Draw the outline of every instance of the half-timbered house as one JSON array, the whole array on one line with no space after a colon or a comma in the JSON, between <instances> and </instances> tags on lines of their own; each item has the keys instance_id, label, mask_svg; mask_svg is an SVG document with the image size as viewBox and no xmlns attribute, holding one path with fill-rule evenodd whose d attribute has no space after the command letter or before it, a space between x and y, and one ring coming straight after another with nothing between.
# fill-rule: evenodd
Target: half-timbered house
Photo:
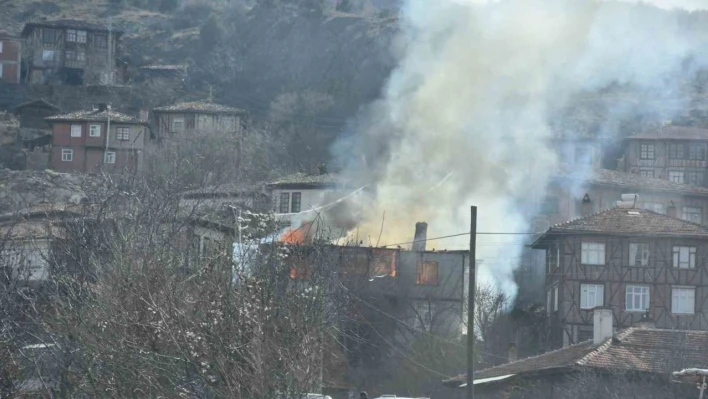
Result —
<instances>
[{"instance_id":1,"label":"half-timbered house","mask_svg":"<svg viewBox=\"0 0 708 399\"><path fill-rule=\"evenodd\" d=\"M613 311L615 327L628 327L639 320L648 311L659 328L676 328L696 330L708 330L708 227L673 217L638 208L616 207L550 227L541 237L532 244L533 248L546 250L546 281L547 307L554 346L566 346L586 339L592 335L592 308L607 307Z\"/></svg>"},{"instance_id":2,"label":"half-timbered house","mask_svg":"<svg viewBox=\"0 0 708 399\"><path fill-rule=\"evenodd\" d=\"M153 121L155 125L155 133L161 139L168 139L195 132L199 133L220 132L239 134L241 125L246 112L243 110L209 102L184 102L153 109Z\"/></svg>"}]
</instances>

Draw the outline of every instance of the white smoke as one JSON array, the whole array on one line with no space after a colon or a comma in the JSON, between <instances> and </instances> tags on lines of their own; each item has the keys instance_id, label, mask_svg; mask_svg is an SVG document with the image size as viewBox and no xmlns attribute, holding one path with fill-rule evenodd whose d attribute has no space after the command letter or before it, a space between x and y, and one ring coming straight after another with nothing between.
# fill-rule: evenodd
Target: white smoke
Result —
<instances>
[{"instance_id":1,"label":"white smoke","mask_svg":"<svg viewBox=\"0 0 708 399\"><path fill-rule=\"evenodd\" d=\"M335 150L348 161L344 172L351 178L376 187L376 195L360 207L363 220L355 233L375 244L382 230L381 244L411 241L415 221L429 222L428 238L469 231L470 204L479 206L478 232L526 232L533 203L542 196L559 160L548 142L552 135L550 125L556 115L589 93L615 85L624 85L660 97L675 94L678 82L707 63L699 50L706 39L684 29L681 21L688 13L661 10L654 7L609 2L554 0L504 0L482 4L467 0L408 0L402 10L400 35L395 48L401 60L392 74L381 99L370 106L354 128L357 138L341 141ZM518 266L523 237L508 235L496 240L504 246L480 237L477 258L483 260L479 277L495 283L512 298L517 293L512 271ZM429 242L428 248L467 248L469 236ZM609 101L604 105L624 114L637 111L634 107L618 106Z\"/></svg>"}]
</instances>

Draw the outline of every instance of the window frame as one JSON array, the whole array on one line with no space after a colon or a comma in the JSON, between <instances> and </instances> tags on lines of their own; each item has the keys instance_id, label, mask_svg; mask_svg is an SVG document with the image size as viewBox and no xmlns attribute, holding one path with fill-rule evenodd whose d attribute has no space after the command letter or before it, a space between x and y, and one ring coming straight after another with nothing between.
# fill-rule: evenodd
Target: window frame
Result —
<instances>
[{"instance_id":1,"label":"window frame","mask_svg":"<svg viewBox=\"0 0 708 399\"><path fill-rule=\"evenodd\" d=\"M640 159L645 160L652 160L656 159L656 155L655 144L650 144L646 143L648 144L640 144L639 153L640 151L639 157Z\"/></svg>"},{"instance_id":2,"label":"window frame","mask_svg":"<svg viewBox=\"0 0 708 399\"><path fill-rule=\"evenodd\" d=\"M681 219L687 221L698 224L702 224L702 208L695 206L682 206L682 212Z\"/></svg>"},{"instance_id":3,"label":"window frame","mask_svg":"<svg viewBox=\"0 0 708 399\"><path fill-rule=\"evenodd\" d=\"M701 161L706 160L706 147L702 144L698 144L692 143L688 145L689 149L689 155L688 160L697 160Z\"/></svg>"},{"instance_id":4,"label":"window frame","mask_svg":"<svg viewBox=\"0 0 708 399\"><path fill-rule=\"evenodd\" d=\"M684 184L685 180L685 175L684 171L669 171L668 174L668 180L675 183ZM675 177L680 177L679 179L675 179Z\"/></svg>"},{"instance_id":5,"label":"window frame","mask_svg":"<svg viewBox=\"0 0 708 399\"><path fill-rule=\"evenodd\" d=\"M301 211L302 203L302 193L300 192L291 192L290 195L290 213L294 213L293 214L302 212ZM297 202L296 200L297 197Z\"/></svg>"},{"instance_id":6,"label":"window frame","mask_svg":"<svg viewBox=\"0 0 708 399\"><path fill-rule=\"evenodd\" d=\"M81 43L83 44L87 43L88 39L88 32L85 30L76 30L76 43Z\"/></svg>"},{"instance_id":7,"label":"window frame","mask_svg":"<svg viewBox=\"0 0 708 399\"><path fill-rule=\"evenodd\" d=\"M629 267L649 267L651 258L651 248L649 243L643 242L630 242L628 256L629 256L628 263ZM634 263L632 260L632 249L634 246L636 248L634 256ZM645 260L643 254L645 250L648 255ZM639 260L640 265L637 265L637 260ZM641 251L639 251L643 248L641 247L646 247Z\"/></svg>"},{"instance_id":8,"label":"window frame","mask_svg":"<svg viewBox=\"0 0 708 399\"><path fill-rule=\"evenodd\" d=\"M61 149L61 158L62 162L73 162L73 149Z\"/></svg>"},{"instance_id":9,"label":"window frame","mask_svg":"<svg viewBox=\"0 0 708 399\"><path fill-rule=\"evenodd\" d=\"M130 141L130 134L132 129L129 127L123 126L119 126L117 127L116 128L116 140L119 141Z\"/></svg>"},{"instance_id":10,"label":"window frame","mask_svg":"<svg viewBox=\"0 0 708 399\"><path fill-rule=\"evenodd\" d=\"M75 138L81 138L82 136L82 125L78 124L71 124L70 127L70 137Z\"/></svg>"},{"instance_id":11,"label":"window frame","mask_svg":"<svg viewBox=\"0 0 708 399\"><path fill-rule=\"evenodd\" d=\"M428 332L432 329L435 312L437 311L437 307L435 303L431 303L430 301L415 301L413 305L415 316L414 330Z\"/></svg>"},{"instance_id":12,"label":"window frame","mask_svg":"<svg viewBox=\"0 0 708 399\"><path fill-rule=\"evenodd\" d=\"M56 29L48 28L42 28L42 43L56 43L57 39L57 31Z\"/></svg>"},{"instance_id":13,"label":"window frame","mask_svg":"<svg viewBox=\"0 0 708 399\"><path fill-rule=\"evenodd\" d=\"M686 160L686 148L685 144L670 143L668 150L668 158L676 160Z\"/></svg>"},{"instance_id":14,"label":"window frame","mask_svg":"<svg viewBox=\"0 0 708 399\"><path fill-rule=\"evenodd\" d=\"M580 283L580 309L587 310L595 308L604 306L604 284L588 283ZM588 305L588 301L591 287L594 289L594 293L595 303L592 305ZM585 301L585 305L583 305L583 289L584 287L588 289L587 292L588 296L586 296ZM597 290L599 286L601 297L599 305L597 299L598 298L598 294Z\"/></svg>"},{"instance_id":15,"label":"window frame","mask_svg":"<svg viewBox=\"0 0 708 399\"><path fill-rule=\"evenodd\" d=\"M597 241L581 241L581 264L584 265L598 266L602 266L606 265L606 243ZM598 252L598 258L601 251L602 257L598 260L602 263L590 263L590 255L586 256L586 252L591 253ZM593 245L602 246L597 249L585 248L587 246L595 246Z\"/></svg>"},{"instance_id":16,"label":"window frame","mask_svg":"<svg viewBox=\"0 0 708 399\"><path fill-rule=\"evenodd\" d=\"M176 132L184 132L185 128L185 118L183 117L174 117L172 120L172 124L171 131ZM182 125L179 129L175 127L178 121Z\"/></svg>"},{"instance_id":17,"label":"window frame","mask_svg":"<svg viewBox=\"0 0 708 399\"><path fill-rule=\"evenodd\" d=\"M67 29L66 32L66 41L68 42L72 42L72 43L77 41L77 30L75 29Z\"/></svg>"},{"instance_id":18,"label":"window frame","mask_svg":"<svg viewBox=\"0 0 708 399\"><path fill-rule=\"evenodd\" d=\"M705 176L703 172L699 171L687 171L685 172L684 173L684 180L685 184L687 184L697 186L702 186L705 180Z\"/></svg>"},{"instance_id":19,"label":"window frame","mask_svg":"<svg viewBox=\"0 0 708 399\"><path fill-rule=\"evenodd\" d=\"M56 62L56 58L57 50L45 49L43 50L42 51L42 61L45 62ZM51 58L46 57L49 54L51 54Z\"/></svg>"},{"instance_id":20,"label":"window frame","mask_svg":"<svg viewBox=\"0 0 708 399\"><path fill-rule=\"evenodd\" d=\"M672 267L679 269L695 269L697 260L697 246L677 245L672 245ZM686 262L682 261L682 256L681 249L686 249L688 256L688 261ZM687 267L682 267L682 263L687 265Z\"/></svg>"},{"instance_id":21,"label":"window frame","mask_svg":"<svg viewBox=\"0 0 708 399\"><path fill-rule=\"evenodd\" d=\"M695 287L689 286L671 286L671 313L678 315L694 315L696 306L696 291ZM692 303L689 304L691 308L690 312L684 311L676 308L679 304L676 298L675 291L690 291L692 294ZM688 297L685 298L688 300Z\"/></svg>"},{"instance_id":22,"label":"window frame","mask_svg":"<svg viewBox=\"0 0 708 399\"><path fill-rule=\"evenodd\" d=\"M89 137L101 137L101 125L99 124L91 124L89 127ZM94 128L97 128L98 131L97 134L94 134Z\"/></svg>"},{"instance_id":23,"label":"window frame","mask_svg":"<svg viewBox=\"0 0 708 399\"><path fill-rule=\"evenodd\" d=\"M625 286L625 311L630 312L644 312L651 307L651 291L649 285L635 284L629 284ZM626 300L630 294L629 289L632 288L633 292L631 293L632 297L632 306L634 304L634 300L636 295L642 295L642 302L644 299L644 295L646 295L646 302L642 308L643 309L636 308L633 306L630 308L629 306L630 302ZM637 292L633 289L640 288L643 290L641 292Z\"/></svg>"},{"instance_id":24,"label":"window frame","mask_svg":"<svg viewBox=\"0 0 708 399\"><path fill-rule=\"evenodd\" d=\"M654 169L640 169L640 176L642 177L649 178L653 178L655 177L654 172L655 172Z\"/></svg>"},{"instance_id":25,"label":"window frame","mask_svg":"<svg viewBox=\"0 0 708 399\"><path fill-rule=\"evenodd\" d=\"M439 286L439 266L438 262L432 261L421 261L417 263L416 284L418 286ZM431 269L435 272L430 274L434 274L434 279L428 280L427 278Z\"/></svg>"},{"instance_id":26,"label":"window frame","mask_svg":"<svg viewBox=\"0 0 708 399\"><path fill-rule=\"evenodd\" d=\"M554 285L552 290L553 292L553 312L557 312L559 309L559 289L558 284Z\"/></svg>"},{"instance_id":27,"label":"window frame","mask_svg":"<svg viewBox=\"0 0 708 399\"><path fill-rule=\"evenodd\" d=\"M105 49L109 48L108 47L108 36L103 34L94 34L93 37L93 41L96 48Z\"/></svg>"},{"instance_id":28,"label":"window frame","mask_svg":"<svg viewBox=\"0 0 708 399\"><path fill-rule=\"evenodd\" d=\"M116 162L117 155L116 151L106 151L104 155L104 164L115 164Z\"/></svg>"},{"instance_id":29,"label":"window frame","mask_svg":"<svg viewBox=\"0 0 708 399\"><path fill-rule=\"evenodd\" d=\"M281 192L279 198L278 205L278 209L280 214L287 214L289 213L290 205L290 192Z\"/></svg>"}]
</instances>

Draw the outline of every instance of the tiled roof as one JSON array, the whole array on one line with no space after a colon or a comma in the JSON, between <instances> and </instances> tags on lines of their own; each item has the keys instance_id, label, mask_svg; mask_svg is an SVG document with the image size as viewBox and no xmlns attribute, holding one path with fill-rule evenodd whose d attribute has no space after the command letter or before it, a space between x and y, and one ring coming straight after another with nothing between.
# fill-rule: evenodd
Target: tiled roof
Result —
<instances>
[{"instance_id":1,"label":"tiled roof","mask_svg":"<svg viewBox=\"0 0 708 399\"><path fill-rule=\"evenodd\" d=\"M584 182L588 184L608 185L622 187L639 189L645 191L675 192L680 193L689 194L708 195L708 188L676 183L663 179L644 177L636 174L606 169L597 169L584 173L579 173L573 170L560 169L556 175L556 178L565 178Z\"/></svg>"},{"instance_id":2,"label":"tiled roof","mask_svg":"<svg viewBox=\"0 0 708 399\"><path fill-rule=\"evenodd\" d=\"M267 184L268 186L287 185L297 184L310 185L333 185L341 182L338 175L334 174L324 174L314 175L302 173L296 173L284 177Z\"/></svg>"},{"instance_id":3,"label":"tiled roof","mask_svg":"<svg viewBox=\"0 0 708 399\"><path fill-rule=\"evenodd\" d=\"M629 139L652 139L697 140L708 140L708 129L692 127L668 125L663 127L635 134L626 138Z\"/></svg>"},{"instance_id":4,"label":"tiled roof","mask_svg":"<svg viewBox=\"0 0 708 399\"><path fill-rule=\"evenodd\" d=\"M146 124L133 117L111 110L107 111L82 111L52 116L45 118L48 121L78 121L101 122L106 122L110 116L111 122L121 123L142 124Z\"/></svg>"},{"instance_id":5,"label":"tiled roof","mask_svg":"<svg viewBox=\"0 0 708 399\"><path fill-rule=\"evenodd\" d=\"M598 212L590 215L554 225L549 228L544 235L563 233L578 233L636 235L695 237L708 238L708 227L665 215L642 209L632 208L621 208L617 207ZM539 240L543 240L542 236Z\"/></svg>"},{"instance_id":6,"label":"tiled roof","mask_svg":"<svg viewBox=\"0 0 708 399\"><path fill-rule=\"evenodd\" d=\"M628 328L618 333L613 337L596 346L590 340L547 353L475 372L474 376L475 380L512 375L520 375L555 369L570 369L576 367L585 367L626 371L637 371L664 374L668 377L671 372L691 367L708 368L708 331L693 331L639 328ZM467 376L463 374L445 381L446 384L454 385L464 383Z\"/></svg>"},{"instance_id":7,"label":"tiled roof","mask_svg":"<svg viewBox=\"0 0 708 399\"><path fill-rule=\"evenodd\" d=\"M40 106L45 108L49 108L55 110L60 111L60 108L54 105L43 99L37 99L29 101L28 101L18 105L15 108L15 112L20 109L25 107L32 106Z\"/></svg>"},{"instance_id":8,"label":"tiled roof","mask_svg":"<svg viewBox=\"0 0 708 399\"><path fill-rule=\"evenodd\" d=\"M158 107L153 110L155 112L186 112L203 113L226 114L244 114L245 111L237 108L206 102L184 102L162 107Z\"/></svg>"},{"instance_id":9,"label":"tiled roof","mask_svg":"<svg viewBox=\"0 0 708 399\"><path fill-rule=\"evenodd\" d=\"M71 28L87 30L100 31L108 32L108 24L98 24L92 23L82 20L73 20L65 19L63 20L39 21L27 23L21 33L23 37L30 32L29 31L37 27L62 28ZM112 33L116 35L123 34L122 30L112 28Z\"/></svg>"}]
</instances>

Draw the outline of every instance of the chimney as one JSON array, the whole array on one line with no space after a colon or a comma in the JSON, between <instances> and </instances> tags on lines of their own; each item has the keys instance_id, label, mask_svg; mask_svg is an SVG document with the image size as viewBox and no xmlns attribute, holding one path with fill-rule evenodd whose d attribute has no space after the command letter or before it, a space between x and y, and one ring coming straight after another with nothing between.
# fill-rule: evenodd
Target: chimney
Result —
<instances>
[{"instance_id":1,"label":"chimney","mask_svg":"<svg viewBox=\"0 0 708 399\"><path fill-rule=\"evenodd\" d=\"M677 212L675 204L674 204L672 200L668 206L667 205L666 211L666 215L670 217L675 218L677 217Z\"/></svg>"},{"instance_id":2,"label":"chimney","mask_svg":"<svg viewBox=\"0 0 708 399\"><path fill-rule=\"evenodd\" d=\"M508 362L510 363L518 360L518 356L517 347L515 343L511 343L509 344L508 355Z\"/></svg>"},{"instance_id":3,"label":"chimney","mask_svg":"<svg viewBox=\"0 0 708 399\"><path fill-rule=\"evenodd\" d=\"M612 337L613 333L613 315L611 309L603 308L595 308L593 311L593 343L597 345Z\"/></svg>"},{"instance_id":4,"label":"chimney","mask_svg":"<svg viewBox=\"0 0 708 399\"><path fill-rule=\"evenodd\" d=\"M586 193L583 198L582 200L581 211L581 216L587 216L593 213L593 207L592 203L588 194Z\"/></svg>"},{"instance_id":5,"label":"chimney","mask_svg":"<svg viewBox=\"0 0 708 399\"><path fill-rule=\"evenodd\" d=\"M107 104L105 103L99 103L98 106L97 111L99 112L103 112L107 110Z\"/></svg>"},{"instance_id":6,"label":"chimney","mask_svg":"<svg viewBox=\"0 0 708 399\"><path fill-rule=\"evenodd\" d=\"M142 122L146 122L148 121L149 113L147 109L144 109L140 110L139 120Z\"/></svg>"},{"instance_id":7,"label":"chimney","mask_svg":"<svg viewBox=\"0 0 708 399\"><path fill-rule=\"evenodd\" d=\"M426 250L427 228L427 223L423 222L417 222L415 228L414 241L412 245L412 250L418 252Z\"/></svg>"}]
</instances>

